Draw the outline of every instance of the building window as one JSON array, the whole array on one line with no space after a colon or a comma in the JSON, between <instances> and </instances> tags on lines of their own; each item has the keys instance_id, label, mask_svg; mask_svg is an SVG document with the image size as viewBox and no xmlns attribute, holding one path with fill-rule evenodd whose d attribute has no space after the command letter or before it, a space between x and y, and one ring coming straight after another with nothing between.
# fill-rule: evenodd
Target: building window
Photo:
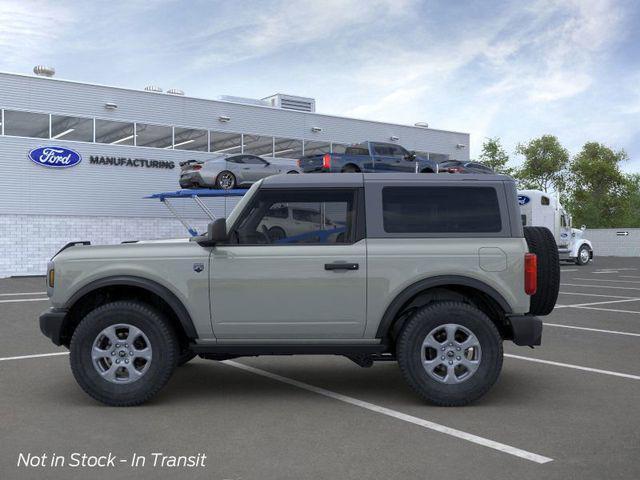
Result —
<instances>
[{"instance_id":1,"label":"building window","mask_svg":"<svg viewBox=\"0 0 640 480\"><path fill-rule=\"evenodd\" d=\"M157 125L136 123L135 137L137 146L160 148L172 148L172 135L173 137L172 127Z\"/></svg>"},{"instance_id":2,"label":"building window","mask_svg":"<svg viewBox=\"0 0 640 480\"><path fill-rule=\"evenodd\" d=\"M51 115L51 139L57 139L73 141L93 142L93 119L58 115Z\"/></svg>"},{"instance_id":3,"label":"building window","mask_svg":"<svg viewBox=\"0 0 640 480\"><path fill-rule=\"evenodd\" d=\"M188 128L174 127L174 149L198 151L208 152L208 133L206 130L190 129Z\"/></svg>"},{"instance_id":4,"label":"building window","mask_svg":"<svg viewBox=\"0 0 640 480\"><path fill-rule=\"evenodd\" d=\"M132 123L116 121L96 119L95 124L95 141L98 143L125 145L134 145L134 124Z\"/></svg>"},{"instance_id":5,"label":"building window","mask_svg":"<svg viewBox=\"0 0 640 480\"><path fill-rule=\"evenodd\" d=\"M382 192L383 202L383 219L385 231L389 233L499 233L502 229L500 210L496 190L491 187L385 187Z\"/></svg>"},{"instance_id":6,"label":"building window","mask_svg":"<svg viewBox=\"0 0 640 480\"><path fill-rule=\"evenodd\" d=\"M215 153L232 154L242 153L242 135L233 133L218 132L210 131L210 152Z\"/></svg>"},{"instance_id":7,"label":"building window","mask_svg":"<svg viewBox=\"0 0 640 480\"><path fill-rule=\"evenodd\" d=\"M296 159L302 157L303 142L301 140L281 138L274 138L274 157L281 158L291 158Z\"/></svg>"},{"instance_id":8,"label":"building window","mask_svg":"<svg viewBox=\"0 0 640 480\"><path fill-rule=\"evenodd\" d=\"M49 114L4 110L4 134L11 136L18 136L49 139Z\"/></svg>"},{"instance_id":9,"label":"building window","mask_svg":"<svg viewBox=\"0 0 640 480\"><path fill-rule=\"evenodd\" d=\"M304 156L315 155L321 155L325 153L331 153L331 146L330 142L308 141L304 140Z\"/></svg>"},{"instance_id":10,"label":"building window","mask_svg":"<svg viewBox=\"0 0 640 480\"><path fill-rule=\"evenodd\" d=\"M243 152L249 154L273 157L273 137L261 136L245 134L243 136L244 148Z\"/></svg>"}]
</instances>

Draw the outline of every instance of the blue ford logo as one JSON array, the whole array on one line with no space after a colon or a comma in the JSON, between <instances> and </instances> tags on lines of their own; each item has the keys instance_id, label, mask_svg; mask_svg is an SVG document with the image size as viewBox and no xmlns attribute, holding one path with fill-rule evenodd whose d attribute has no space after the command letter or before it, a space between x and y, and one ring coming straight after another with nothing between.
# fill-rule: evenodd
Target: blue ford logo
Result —
<instances>
[{"instance_id":1,"label":"blue ford logo","mask_svg":"<svg viewBox=\"0 0 640 480\"><path fill-rule=\"evenodd\" d=\"M521 206L526 204L529 203L530 199L528 196L522 195L518 195L518 202Z\"/></svg>"},{"instance_id":2,"label":"blue ford logo","mask_svg":"<svg viewBox=\"0 0 640 480\"><path fill-rule=\"evenodd\" d=\"M35 163L42 166L56 168L66 168L74 166L80 163L82 159L81 155L73 150L64 147L48 146L32 149L28 155L29 159Z\"/></svg>"}]
</instances>

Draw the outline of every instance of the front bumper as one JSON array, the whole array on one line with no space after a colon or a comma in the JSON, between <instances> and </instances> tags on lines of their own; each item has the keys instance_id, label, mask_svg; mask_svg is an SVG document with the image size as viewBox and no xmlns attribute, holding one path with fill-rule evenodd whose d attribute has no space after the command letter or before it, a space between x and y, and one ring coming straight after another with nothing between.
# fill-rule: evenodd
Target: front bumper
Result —
<instances>
[{"instance_id":1,"label":"front bumper","mask_svg":"<svg viewBox=\"0 0 640 480\"><path fill-rule=\"evenodd\" d=\"M512 328L513 336L512 340L516 345L523 346L534 346L541 345L541 341L543 326L542 321L537 317L530 315L516 315L508 317Z\"/></svg>"},{"instance_id":2,"label":"front bumper","mask_svg":"<svg viewBox=\"0 0 640 480\"><path fill-rule=\"evenodd\" d=\"M43 334L52 340L55 345L61 345L63 340L62 337L63 329L67 314L67 310L54 308L50 308L42 313L39 318L40 328Z\"/></svg>"}]
</instances>

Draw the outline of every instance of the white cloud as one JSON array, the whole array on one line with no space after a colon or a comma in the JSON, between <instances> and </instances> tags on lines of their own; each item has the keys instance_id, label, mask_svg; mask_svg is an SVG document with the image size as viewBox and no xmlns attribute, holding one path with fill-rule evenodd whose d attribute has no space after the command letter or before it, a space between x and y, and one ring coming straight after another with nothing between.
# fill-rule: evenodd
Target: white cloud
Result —
<instances>
[{"instance_id":1,"label":"white cloud","mask_svg":"<svg viewBox=\"0 0 640 480\"><path fill-rule=\"evenodd\" d=\"M70 10L57 3L42 1L29 2L18 0L2 0L0 4L0 61L4 69L8 70L23 67L25 59L47 58L56 50L55 42L62 37L73 20L73 15Z\"/></svg>"}]
</instances>

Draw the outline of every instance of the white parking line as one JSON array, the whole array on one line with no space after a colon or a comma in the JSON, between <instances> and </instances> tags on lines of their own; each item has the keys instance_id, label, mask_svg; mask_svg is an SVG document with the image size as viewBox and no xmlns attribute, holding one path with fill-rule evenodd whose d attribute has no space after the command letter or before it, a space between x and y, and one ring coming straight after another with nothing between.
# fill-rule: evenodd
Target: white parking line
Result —
<instances>
[{"instance_id":1,"label":"white parking line","mask_svg":"<svg viewBox=\"0 0 640 480\"><path fill-rule=\"evenodd\" d=\"M614 298L627 299L636 298L634 297L623 296L613 295L608 295L591 293L573 292L564 292L560 291L559 294L573 295L580 296L590 296L597 297Z\"/></svg>"},{"instance_id":2,"label":"white parking line","mask_svg":"<svg viewBox=\"0 0 640 480\"><path fill-rule=\"evenodd\" d=\"M42 354L28 355L21 356L7 357L0 358L0 361L18 360L36 358L55 356L67 355L69 354L68 350L63 352L58 352Z\"/></svg>"},{"instance_id":3,"label":"white parking line","mask_svg":"<svg viewBox=\"0 0 640 480\"><path fill-rule=\"evenodd\" d=\"M574 308L582 309L586 309L602 311L611 312L621 313L636 314L640 314L640 311L623 310L619 309L611 309L595 307L585 306L579 306Z\"/></svg>"},{"instance_id":4,"label":"white parking line","mask_svg":"<svg viewBox=\"0 0 640 480\"><path fill-rule=\"evenodd\" d=\"M561 268L561 272L568 272L579 271L579 269L569 269Z\"/></svg>"},{"instance_id":5,"label":"white parking line","mask_svg":"<svg viewBox=\"0 0 640 480\"><path fill-rule=\"evenodd\" d=\"M432 430L496 450L540 464L551 462L553 459L530 452L446 426L420 418L405 414L397 411L325 389L240 363L233 361L227 360L220 363L243 370L274 380L346 403L423 427Z\"/></svg>"},{"instance_id":6,"label":"white parking line","mask_svg":"<svg viewBox=\"0 0 640 480\"><path fill-rule=\"evenodd\" d=\"M636 301L640 301L640 298L629 298L627 299L615 300L611 300L596 302L578 304L568 305L556 305L555 308L569 308L574 307L574 308L590 306L595 305L600 305L614 303L632 302Z\"/></svg>"},{"instance_id":7,"label":"white parking line","mask_svg":"<svg viewBox=\"0 0 640 480\"><path fill-rule=\"evenodd\" d=\"M26 302L43 301L47 301L49 300L48 296L47 298L43 298L23 299L16 299L4 300L0 300L0 303L13 303Z\"/></svg>"},{"instance_id":8,"label":"white parking line","mask_svg":"<svg viewBox=\"0 0 640 480\"><path fill-rule=\"evenodd\" d=\"M16 296L35 295L44 295L48 292L24 292L20 293L4 293L0 294L0 296Z\"/></svg>"},{"instance_id":9,"label":"white parking line","mask_svg":"<svg viewBox=\"0 0 640 480\"><path fill-rule=\"evenodd\" d=\"M544 322L545 327L546 326L564 328L580 330L602 333L640 337L640 333L625 332L609 330L599 329L594 328L582 327L570 325L566 325L551 323Z\"/></svg>"},{"instance_id":10,"label":"white parking line","mask_svg":"<svg viewBox=\"0 0 640 480\"><path fill-rule=\"evenodd\" d=\"M506 357L518 359L532 362L545 364L579 370L584 371L609 375L619 377L627 378L635 380L640 380L640 376L624 373L612 371L597 369L571 364L557 362L522 356L504 353L505 358Z\"/></svg>"},{"instance_id":11,"label":"white parking line","mask_svg":"<svg viewBox=\"0 0 640 480\"><path fill-rule=\"evenodd\" d=\"M640 278L640 276L634 275L620 275L620 278Z\"/></svg>"},{"instance_id":12,"label":"white parking line","mask_svg":"<svg viewBox=\"0 0 640 480\"><path fill-rule=\"evenodd\" d=\"M629 283L636 284L640 283L640 281L625 280L605 279L598 278L598 279L583 278L579 278L575 277L576 278L572 278L572 280L577 280L598 281L602 281L620 283Z\"/></svg>"},{"instance_id":13,"label":"white parking line","mask_svg":"<svg viewBox=\"0 0 640 480\"><path fill-rule=\"evenodd\" d=\"M638 287L624 287L616 285L590 285L580 284L564 283L559 284L562 286L590 287L593 288L607 288L611 289L630 290L640 290L640 288Z\"/></svg>"}]
</instances>

